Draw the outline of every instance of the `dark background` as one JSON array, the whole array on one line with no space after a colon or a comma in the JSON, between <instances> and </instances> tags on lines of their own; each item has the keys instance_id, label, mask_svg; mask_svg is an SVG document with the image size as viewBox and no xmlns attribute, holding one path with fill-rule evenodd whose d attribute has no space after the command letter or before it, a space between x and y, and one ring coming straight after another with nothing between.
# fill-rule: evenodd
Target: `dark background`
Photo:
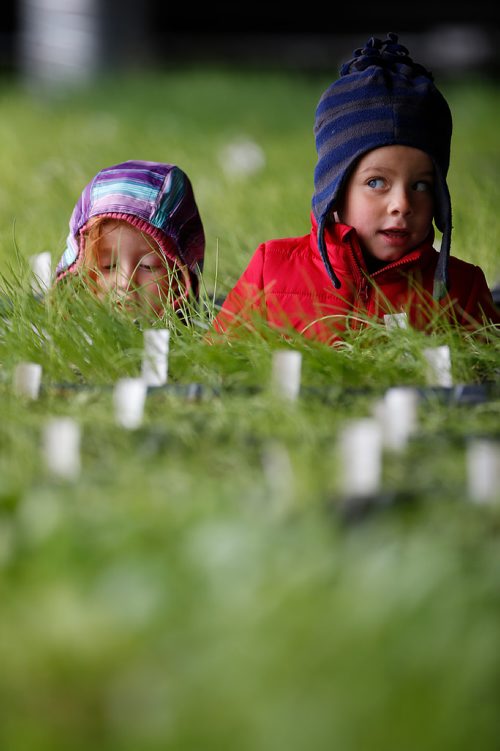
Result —
<instances>
[{"instance_id":1,"label":"dark background","mask_svg":"<svg viewBox=\"0 0 500 751\"><path fill-rule=\"evenodd\" d=\"M289 67L305 70L330 71L364 41L372 35L383 37L389 31L397 32L414 55L426 60L429 66L453 73L465 70L479 70L485 75L498 76L500 69L500 12L498 3L481 0L465 4L423 1L370 3L335 3L322 8L314 4L302 3L294 10L288 5L265 3L242 4L237 2L202 3L199 7L186 3L168 3L157 0L102 0L97 4L100 65L104 67L151 65L178 66L217 63L258 67ZM0 17L0 66L5 71L17 72L19 66L19 42L24 32L24 17L29 10L52 0L4 0ZM64 6L64 0L52 1L52 5Z\"/></svg>"}]
</instances>

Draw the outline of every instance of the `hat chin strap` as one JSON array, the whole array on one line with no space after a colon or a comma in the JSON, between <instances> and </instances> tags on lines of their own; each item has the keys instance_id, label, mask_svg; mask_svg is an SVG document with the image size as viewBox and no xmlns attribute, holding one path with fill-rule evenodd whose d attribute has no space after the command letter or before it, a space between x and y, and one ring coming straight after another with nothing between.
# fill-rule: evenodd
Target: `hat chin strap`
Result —
<instances>
[{"instance_id":1,"label":"hat chin strap","mask_svg":"<svg viewBox=\"0 0 500 751\"><path fill-rule=\"evenodd\" d=\"M335 289L341 289L341 283L334 271L329 258L328 255L324 240L324 234L325 218L322 217L318 226L318 235L317 233L318 246L322 260Z\"/></svg>"},{"instance_id":2,"label":"hat chin strap","mask_svg":"<svg viewBox=\"0 0 500 751\"><path fill-rule=\"evenodd\" d=\"M434 277L433 294L433 298L438 302L446 296L448 289L448 263L450 251L451 237L451 222L447 222L443 232L440 251Z\"/></svg>"}]
</instances>

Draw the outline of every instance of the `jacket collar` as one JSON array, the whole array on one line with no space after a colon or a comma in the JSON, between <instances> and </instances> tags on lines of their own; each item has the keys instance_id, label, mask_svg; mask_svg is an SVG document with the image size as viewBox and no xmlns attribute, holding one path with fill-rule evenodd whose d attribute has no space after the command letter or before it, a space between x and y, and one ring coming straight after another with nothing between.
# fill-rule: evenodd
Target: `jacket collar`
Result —
<instances>
[{"instance_id":1,"label":"jacket collar","mask_svg":"<svg viewBox=\"0 0 500 751\"><path fill-rule=\"evenodd\" d=\"M409 271L413 266L418 265L421 269L430 262L434 254L432 245L434 238L434 231L432 231L423 243L398 260L388 264L370 275L361 249L356 231L352 226L333 222L325 227L324 235L326 247L331 264L340 274L357 277L361 275L368 275L378 279L397 269L404 269ZM312 229L311 234L311 247L319 254L317 235L318 230L317 221L312 211L311 214Z\"/></svg>"}]
</instances>

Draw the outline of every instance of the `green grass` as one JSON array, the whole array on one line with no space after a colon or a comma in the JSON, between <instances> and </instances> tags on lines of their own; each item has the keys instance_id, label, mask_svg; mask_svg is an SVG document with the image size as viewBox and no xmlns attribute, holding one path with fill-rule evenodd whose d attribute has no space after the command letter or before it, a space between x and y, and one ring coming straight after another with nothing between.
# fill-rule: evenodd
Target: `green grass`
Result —
<instances>
[{"instance_id":1,"label":"green grass","mask_svg":"<svg viewBox=\"0 0 500 751\"><path fill-rule=\"evenodd\" d=\"M443 327L430 337L410 329L389 333L378 324L346 335L345 344L334 349L292 335L288 341L263 328L258 335L212 344L205 339L214 311L212 295L229 289L260 240L308 232L314 161L313 112L328 79L209 70L172 72L103 83L100 88L47 101L33 99L12 81L3 82L0 133L0 285L4 308L0 330L0 748L47 751L192 749L394 751L494 749L498 743L500 504L472 504L467 493L466 449L473 437L499 438L498 335L466 335ZM42 303L30 294L28 256L49 249L55 264L64 246L70 212L83 186L99 168L131 157L176 162L191 176L208 237L204 303L188 327L170 318L169 387L149 392L143 425L133 432L118 428L113 415L112 388L118 377L139 374L145 324L94 300L79 284L59 289ZM491 285L500 278L498 187L500 91L493 84L447 84L456 124L449 186L455 199L454 254L482 266ZM371 512L354 519L344 513L337 438L347 419L370 416L387 387L404 384L422 389L417 432L402 454L383 453L382 497ZM81 474L74 483L55 479L45 467L41 448L44 425L53 416L72 416L81 427ZM426 387L423 346L449 344L456 384L489 385L489 399L466 403ZM275 398L270 387L272 351L286 345L302 352L302 394L293 405ZM217 156L226 143L243 135L259 143L266 155L266 168L249 178L226 176ZM44 369L40 399L30 403L13 394L12 375L18 361L38 361ZM198 399L185 388L200 383Z\"/></svg>"}]
</instances>

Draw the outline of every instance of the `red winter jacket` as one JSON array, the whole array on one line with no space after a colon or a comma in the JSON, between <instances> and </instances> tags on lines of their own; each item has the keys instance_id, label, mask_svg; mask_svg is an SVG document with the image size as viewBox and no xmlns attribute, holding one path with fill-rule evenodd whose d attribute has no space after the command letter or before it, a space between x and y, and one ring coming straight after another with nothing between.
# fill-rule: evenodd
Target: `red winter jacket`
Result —
<instances>
[{"instance_id":1,"label":"red winter jacket","mask_svg":"<svg viewBox=\"0 0 500 751\"><path fill-rule=\"evenodd\" d=\"M500 314L494 303L483 272L479 267L453 257L449 259L449 295L438 304L432 298L434 274L439 254L428 241L401 258L370 274L361 251L355 230L349 226L333 223L325 229L325 241L330 261L342 288L335 289L327 273L317 245L317 225L312 214L312 232L307 236L267 241L258 247L248 266L227 297L215 321L215 330L226 331L241 325L250 327L255 315L262 316L274 327L295 329L308 337L327 342L334 341L345 328L358 328L368 319L382 320L385 313L406 312L410 325L424 330L439 310L448 319L468 328L473 328L486 322L500 323Z\"/></svg>"}]
</instances>

